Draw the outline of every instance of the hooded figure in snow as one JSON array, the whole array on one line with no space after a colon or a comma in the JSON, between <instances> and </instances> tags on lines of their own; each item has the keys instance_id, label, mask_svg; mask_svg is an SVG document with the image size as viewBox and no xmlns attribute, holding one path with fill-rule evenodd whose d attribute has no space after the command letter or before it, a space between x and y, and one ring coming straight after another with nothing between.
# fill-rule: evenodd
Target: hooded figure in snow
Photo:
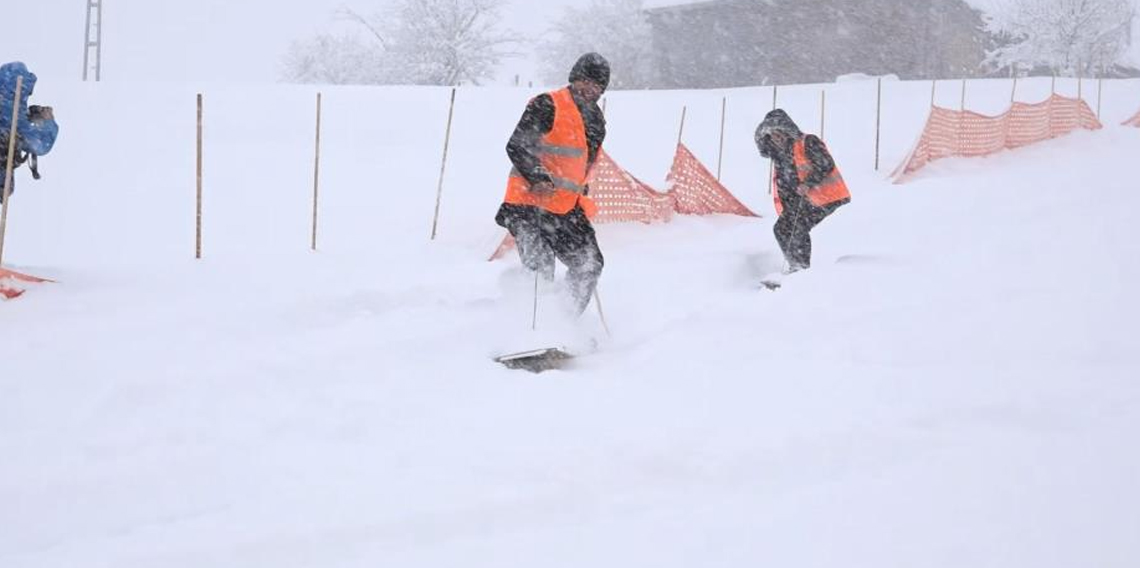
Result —
<instances>
[{"instance_id":1,"label":"hooded figure in snow","mask_svg":"<svg viewBox=\"0 0 1140 568\"><path fill-rule=\"evenodd\" d=\"M609 84L610 66L600 54L588 53L579 58L569 74L567 87L535 97L528 104L506 148L512 166L505 197L495 220L514 236L523 266L550 281L554 279L556 258L568 267L567 282L578 316L586 309L593 295L604 261L590 220L598 208L589 196L588 175L598 156L606 133L605 119L597 103Z\"/></svg>"},{"instance_id":2,"label":"hooded figure in snow","mask_svg":"<svg viewBox=\"0 0 1140 568\"><path fill-rule=\"evenodd\" d=\"M846 185L824 143L816 136L803 133L785 111L776 108L766 116L755 132L755 141L762 156L773 160L775 189L773 196L779 218L774 226L775 236L787 262L787 273L809 268L811 260L811 229L840 207L850 202L850 195Z\"/></svg>"}]
</instances>

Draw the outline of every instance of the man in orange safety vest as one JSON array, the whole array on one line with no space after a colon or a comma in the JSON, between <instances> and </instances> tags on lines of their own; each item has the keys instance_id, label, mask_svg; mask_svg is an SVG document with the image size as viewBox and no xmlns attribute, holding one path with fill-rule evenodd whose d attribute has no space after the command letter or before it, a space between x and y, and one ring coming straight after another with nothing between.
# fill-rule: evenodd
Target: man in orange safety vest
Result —
<instances>
[{"instance_id":1,"label":"man in orange safety vest","mask_svg":"<svg viewBox=\"0 0 1140 568\"><path fill-rule=\"evenodd\" d=\"M597 103L609 83L610 65L600 54L588 53L580 57L569 73L569 86L536 97L530 100L505 149L513 166L508 181L505 197L495 220L514 236L523 266L550 281L554 278L556 258L568 267L567 282L575 313L580 315L588 306L605 263L590 221L598 208L589 196L588 175L598 156L606 134L605 119Z\"/></svg>"},{"instance_id":2,"label":"man in orange safety vest","mask_svg":"<svg viewBox=\"0 0 1140 568\"><path fill-rule=\"evenodd\" d=\"M850 193L831 155L820 138L802 132L783 109L775 109L768 113L755 132L755 141L762 156L772 159L775 209L779 217L774 226L775 236L787 263L786 272L795 272L810 267L812 246L810 231L824 219L840 207L850 202Z\"/></svg>"}]
</instances>

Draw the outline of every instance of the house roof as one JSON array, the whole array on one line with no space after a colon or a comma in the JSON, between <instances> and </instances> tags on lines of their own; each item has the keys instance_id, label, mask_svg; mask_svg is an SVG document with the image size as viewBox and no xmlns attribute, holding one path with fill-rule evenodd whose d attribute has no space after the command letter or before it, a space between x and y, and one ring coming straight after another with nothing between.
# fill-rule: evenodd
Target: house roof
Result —
<instances>
[{"instance_id":1,"label":"house roof","mask_svg":"<svg viewBox=\"0 0 1140 568\"><path fill-rule=\"evenodd\" d=\"M645 10L652 12L663 11L671 11L687 9L693 7L705 7L701 5L710 5L722 3L725 0L645 0L643 4Z\"/></svg>"}]
</instances>

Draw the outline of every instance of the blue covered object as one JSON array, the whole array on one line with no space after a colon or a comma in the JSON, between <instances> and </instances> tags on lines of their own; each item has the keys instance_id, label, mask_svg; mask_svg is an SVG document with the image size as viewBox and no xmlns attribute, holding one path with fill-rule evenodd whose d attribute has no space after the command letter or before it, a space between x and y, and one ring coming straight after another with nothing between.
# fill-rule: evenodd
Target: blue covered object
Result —
<instances>
[{"instance_id":1,"label":"blue covered object","mask_svg":"<svg viewBox=\"0 0 1140 568\"><path fill-rule=\"evenodd\" d=\"M51 113L40 112L35 121L29 116L28 100L33 95L37 77L21 62L12 62L0 65L0 202L3 201L3 177L7 166L8 144L13 125L12 119L17 79L22 76L23 79L15 129L17 137L15 166L20 165L22 159L31 155L33 176L38 178L39 174L35 167L37 158L50 152L58 135L59 128ZM15 175L7 191L15 193Z\"/></svg>"},{"instance_id":2,"label":"blue covered object","mask_svg":"<svg viewBox=\"0 0 1140 568\"><path fill-rule=\"evenodd\" d=\"M24 77L16 129L18 139L17 150L39 156L45 155L51 151L57 137L59 128L54 119L30 120L28 114L28 100L32 96L37 79L35 74L31 73L23 62L13 62L0 65L0 132L3 136L3 140L0 144L6 146L12 126L12 114L17 78Z\"/></svg>"}]
</instances>

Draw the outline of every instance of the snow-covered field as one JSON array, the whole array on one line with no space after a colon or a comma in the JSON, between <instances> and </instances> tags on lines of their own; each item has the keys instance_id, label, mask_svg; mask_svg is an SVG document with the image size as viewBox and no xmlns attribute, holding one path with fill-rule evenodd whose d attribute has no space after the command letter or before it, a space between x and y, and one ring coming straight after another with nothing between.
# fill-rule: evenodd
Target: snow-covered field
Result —
<instances>
[{"instance_id":1,"label":"snow-covered field","mask_svg":"<svg viewBox=\"0 0 1140 568\"><path fill-rule=\"evenodd\" d=\"M757 290L758 278L781 263L773 238L766 163L755 153L751 131L771 105L772 90L612 93L608 100L610 154L638 177L660 188L671 160L682 105L688 105L685 143L715 170L722 96L728 97L724 184L764 218L679 218L670 224L605 226L598 231L607 262L600 288L612 339L591 311L574 335L598 337L601 349L569 370L536 375L500 368L490 356L567 332L548 319L556 299L544 291L537 333L530 331L531 292L514 259L485 262L502 233L492 222L509 168L503 149L529 91L469 88L459 91L438 241L428 242L449 93L444 89L342 88L325 90L320 252L309 252L314 92L282 86L57 84L41 79L37 100L56 106L62 137L35 184L21 170L5 250L7 266L59 280L0 306L0 559L1 567L414 567L493 566L1129 568L1140 565L1140 422L1137 186L1129 167L1140 154L1140 130L1115 126L1140 106L1140 81L1108 81L1102 94L1105 128L986 159L941 161L900 187L885 179L919 134L930 98L930 83L885 83L882 171L874 171L874 82L828 84L826 136L855 199L815 231L815 266L774 293ZM194 261L194 92L206 93L205 259ZM818 85L780 88L780 102L808 131L819 131ZM968 107L995 114L1009 101L1009 81L978 81L969 84ZM1019 84L1019 100L1040 101L1050 89L1045 79ZM940 84L938 103L957 107L961 84Z\"/></svg>"}]
</instances>

